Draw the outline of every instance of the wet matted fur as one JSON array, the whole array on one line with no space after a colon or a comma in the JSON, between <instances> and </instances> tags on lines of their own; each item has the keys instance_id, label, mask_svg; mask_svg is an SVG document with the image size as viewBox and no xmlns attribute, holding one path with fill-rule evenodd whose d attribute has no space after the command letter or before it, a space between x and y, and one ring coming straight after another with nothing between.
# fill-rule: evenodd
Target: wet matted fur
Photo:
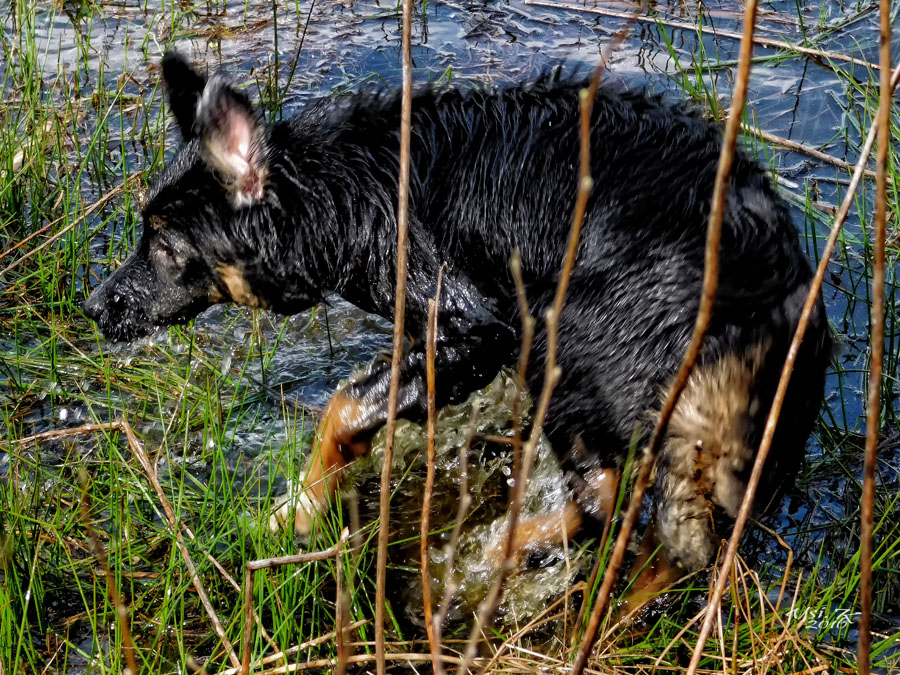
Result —
<instances>
[{"instance_id":1,"label":"wet matted fur","mask_svg":"<svg viewBox=\"0 0 900 675\"><path fill-rule=\"evenodd\" d=\"M162 62L169 102L185 143L153 185L143 210L144 230L137 251L84 305L110 339L128 340L191 318L213 303L228 301L288 314L305 311L333 291L368 312L393 317L400 104L396 95L369 93L311 102L298 116L271 125L224 76L202 77L176 54ZM594 101L590 136L593 185L559 334L558 362L562 372L547 419L546 433L575 476L622 465L636 426L655 410L683 355L694 323L703 271L705 234L721 132L691 111L604 85ZM552 303L576 194L581 82L546 79L500 90L425 88L413 97L407 332L421 339L439 271L446 264L440 305L436 368L438 404L458 401L516 361L520 340L520 320L508 260L519 249L529 302L539 318ZM739 151L734 160L722 236L719 292L698 367L675 414L658 468L653 509L666 558L686 571L707 564L717 543L715 512L734 515L811 276L796 230L763 169ZM295 512L281 514L303 531L313 510L324 507L343 464L368 449L368 440L385 418L390 368L380 360L334 396L325 417ZM825 311L819 299L799 355L763 487L772 494L797 466L822 399L830 345ZM399 412L413 419L425 414L424 341L420 339L404 351ZM547 336L542 325L537 332L528 383L535 392L541 388Z\"/></svg>"}]
</instances>

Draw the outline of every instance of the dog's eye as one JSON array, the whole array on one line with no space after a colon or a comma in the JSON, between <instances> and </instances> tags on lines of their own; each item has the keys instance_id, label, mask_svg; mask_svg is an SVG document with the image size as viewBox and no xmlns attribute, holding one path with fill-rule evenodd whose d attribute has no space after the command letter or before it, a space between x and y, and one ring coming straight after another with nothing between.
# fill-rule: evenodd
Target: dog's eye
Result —
<instances>
[{"instance_id":1,"label":"dog's eye","mask_svg":"<svg viewBox=\"0 0 900 675\"><path fill-rule=\"evenodd\" d=\"M157 258L161 264L170 269L179 268L183 262L183 258L172 244L161 239L155 243L155 250Z\"/></svg>"},{"instance_id":2,"label":"dog's eye","mask_svg":"<svg viewBox=\"0 0 900 675\"><path fill-rule=\"evenodd\" d=\"M175 254L174 250L167 242L161 241L158 245L158 251L161 256L174 260Z\"/></svg>"}]
</instances>

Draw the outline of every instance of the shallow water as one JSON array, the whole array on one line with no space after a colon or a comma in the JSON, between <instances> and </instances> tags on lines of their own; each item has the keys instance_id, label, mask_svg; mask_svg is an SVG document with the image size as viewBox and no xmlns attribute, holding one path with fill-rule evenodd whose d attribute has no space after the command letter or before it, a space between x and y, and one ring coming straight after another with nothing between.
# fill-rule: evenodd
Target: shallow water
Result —
<instances>
[{"instance_id":1,"label":"shallow water","mask_svg":"<svg viewBox=\"0 0 900 675\"><path fill-rule=\"evenodd\" d=\"M153 0L138 8L105 3L100 12L83 16L46 2L35 18L35 33L44 61L40 66L48 83L61 72L87 91L98 78L114 83L126 70L134 76L122 86L126 95L140 97L153 90L161 46L168 43L213 69L225 67L256 96L283 100L283 115L289 115L314 96L345 93L378 81L394 87L399 81L399 16L392 5L369 1L285 5L274 21L269 2L208 1L190 13L172 11L169 3ZM244 414L227 431L233 469L242 475L264 475L272 448L282 448L297 431L282 415L285 402L321 409L337 383L390 344L389 326L333 297L328 310L328 331L323 313L282 319L265 315L256 325L248 311L215 307L196 320L197 348L233 381L254 392ZM415 80L500 83L531 77L556 66L587 73L633 7L625 2L596 5L620 16L606 16L521 2L475 3L451 1L430 2L416 10L414 33ZM851 76L866 81L865 67L836 60L829 66L807 58L769 59L776 51L759 47L749 94L750 122L768 132L855 162L860 135L855 103L862 94L851 87ZM696 4L657 4L658 22L641 20L609 60L609 76L636 88L645 88L680 101L687 81L727 105L738 40L677 28L676 21L695 22ZM864 269L858 219L848 224L843 265L832 265L825 292L830 317L842 339L838 359L844 371L830 375L827 424L862 430L867 322ZM854 3L768 2L759 24L759 35L798 44L804 32L829 35L819 47L869 61L877 60L876 14ZM771 522L795 546L801 566L814 566L823 541L837 547L850 533L828 535L829 527L852 516L845 475L827 468L806 478L803 491L792 492ZM844 188L839 170L797 151L775 150L771 164L814 259L822 248L828 209L838 204ZM153 153L133 141L159 112L155 106L148 111L112 109L107 145L110 159L133 171L149 166ZM558 552L537 568L536 581L510 593L509 617L533 611L572 580ZM467 536L483 544L502 518L504 462L479 473L487 508ZM36 431L76 424L91 418L83 408L52 405L53 396L32 407L28 421ZM463 557L459 613L483 593L485 574L482 552ZM544 454L535 506L535 514L564 502L562 477ZM170 344L165 333L133 345L102 346L123 369L135 359L167 359L152 347ZM704 9L702 22L706 30L739 31L740 5L725 3ZM98 259L129 246L122 238L125 214L119 214L91 243ZM270 359L248 359L248 336L255 331L278 348ZM93 201L122 179L121 168L111 176L85 182L86 201ZM900 458L895 446L884 453L884 489L896 488ZM693 66L699 52L717 55L722 68L702 72ZM9 355L29 340L27 336L0 336L0 354ZM204 438L193 439L198 457L183 460L202 476ZM814 442L810 457L826 466L833 451ZM151 439L164 435L163 422L150 420L140 431ZM83 124L87 135L97 124L96 112L87 105ZM760 562L778 565L778 555L761 543ZM447 441L442 458L451 466L459 446ZM744 145L767 161L766 151L748 136ZM817 207L804 211L804 194L817 193ZM2 25L11 41L17 28L7 14ZM9 457L0 450L0 475L9 471ZM443 489L453 495L453 471ZM416 494L417 481L411 479L409 500ZM92 270L102 278L108 271L99 265ZM832 574L827 558L820 574ZM434 549L439 577L441 552ZM401 526L417 527L417 517ZM192 358L184 349L176 358ZM73 283L83 284L85 270Z\"/></svg>"}]
</instances>

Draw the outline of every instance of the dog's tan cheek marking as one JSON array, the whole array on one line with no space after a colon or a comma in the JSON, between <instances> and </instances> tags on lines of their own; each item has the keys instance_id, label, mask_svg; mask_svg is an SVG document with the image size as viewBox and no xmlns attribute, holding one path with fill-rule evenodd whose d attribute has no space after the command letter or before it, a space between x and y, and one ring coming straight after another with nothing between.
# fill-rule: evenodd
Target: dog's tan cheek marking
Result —
<instances>
[{"instance_id":1,"label":"dog's tan cheek marking","mask_svg":"<svg viewBox=\"0 0 900 675\"><path fill-rule=\"evenodd\" d=\"M233 302L253 308L264 307L265 303L258 298L252 291L246 279L241 271L233 265L223 264L217 265L217 271L229 294Z\"/></svg>"}]
</instances>

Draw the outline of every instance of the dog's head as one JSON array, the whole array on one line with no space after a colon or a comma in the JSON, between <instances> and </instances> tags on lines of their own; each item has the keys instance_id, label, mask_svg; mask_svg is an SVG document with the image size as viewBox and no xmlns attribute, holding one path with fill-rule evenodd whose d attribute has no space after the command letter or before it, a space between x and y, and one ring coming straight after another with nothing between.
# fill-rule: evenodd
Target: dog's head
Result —
<instances>
[{"instance_id":1,"label":"dog's head","mask_svg":"<svg viewBox=\"0 0 900 675\"><path fill-rule=\"evenodd\" d=\"M169 104L184 141L176 156L151 187L142 212L143 232L138 248L126 262L98 288L82 306L86 315L97 322L105 335L111 340L131 340L151 333L159 327L186 322L214 303L230 301L255 307L267 304L255 294L252 267L261 263L260 227L272 222L264 206L267 199L267 127L248 99L218 74L208 80L194 71L181 56L169 53L162 61L162 71Z\"/></svg>"}]
</instances>

